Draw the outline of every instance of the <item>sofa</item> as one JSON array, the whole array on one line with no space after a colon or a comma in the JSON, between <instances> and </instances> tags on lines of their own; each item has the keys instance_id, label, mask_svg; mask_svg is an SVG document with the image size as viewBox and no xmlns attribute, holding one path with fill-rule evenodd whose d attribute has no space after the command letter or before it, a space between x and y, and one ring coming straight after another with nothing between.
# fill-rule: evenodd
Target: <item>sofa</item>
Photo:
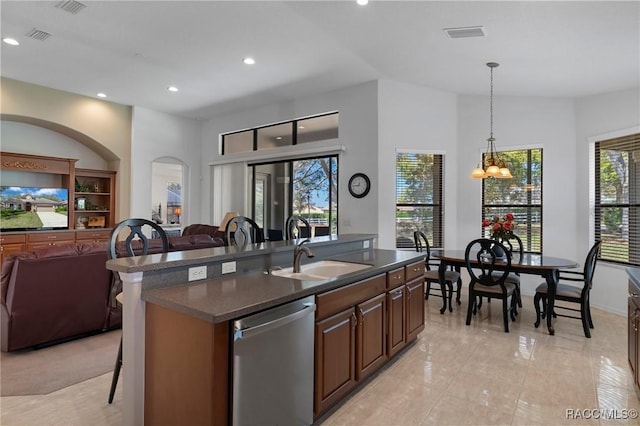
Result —
<instances>
[{"instance_id":1,"label":"sofa","mask_svg":"<svg viewBox=\"0 0 640 426\"><path fill-rule=\"evenodd\" d=\"M26 348L43 346L98 332L121 327L121 307L112 301L117 280L105 266L107 259L107 242L78 242L37 248L32 251L8 255L2 265L0 280L0 350L7 352ZM211 247L224 246L224 240L205 235L169 237L170 251L180 251ZM151 253L163 250L159 240L151 240ZM119 256L126 256L126 252L117 246L116 250Z\"/></svg>"},{"instance_id":2,"label":"sofa","mask_svg":"<svg viewBox=\"0 0 640 426\"><path fill-rule=\"evenodd\" d=\"M217 226L213 225L203 224L193 224L184 228L182 232L182 236L200 235L204 234L209 235L215 238L220 238L224 240L226 236L225 232L225 228L221 228Z\"/></svg>"}]
</instances>

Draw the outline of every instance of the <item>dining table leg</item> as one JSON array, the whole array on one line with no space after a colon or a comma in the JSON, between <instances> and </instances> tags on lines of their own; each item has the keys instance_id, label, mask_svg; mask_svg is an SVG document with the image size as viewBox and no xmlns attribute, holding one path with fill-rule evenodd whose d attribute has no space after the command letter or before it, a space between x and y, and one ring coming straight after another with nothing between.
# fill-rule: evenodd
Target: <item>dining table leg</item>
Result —
<instances>
[{"instance_id":1,"label":"dining table leg","mask_svg":"<svg viewBox=\"0 0 640 426\"><path fill-rule=\"evenodd\" d=\"M552 322L557 284L557 270L551 270L553 271L548 271L545 277L547 284L547 300L546 309L545 316L546 314L547 327L550 335L554 335L555 333Z\"/></svg>"},{"instance_id":2,"label":"dining table leg","mask_svg":"<svg viewBox=\"0 0 640 426\"><path fill-rule=\"evenodd\" d=\"M438 275L440 286L442 293L443 305L439 312L443 315L447 308L447 286L445 280L445 274L447 266L445 262L441 261L439 265L438 271Z\"/></svg>"}]
</instances>

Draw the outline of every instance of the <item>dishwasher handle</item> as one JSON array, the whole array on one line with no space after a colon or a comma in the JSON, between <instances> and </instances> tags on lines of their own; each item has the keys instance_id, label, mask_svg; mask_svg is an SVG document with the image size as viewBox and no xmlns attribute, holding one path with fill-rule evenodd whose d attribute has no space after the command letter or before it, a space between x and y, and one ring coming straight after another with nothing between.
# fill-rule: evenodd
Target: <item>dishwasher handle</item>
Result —
<instances>
[{"instance_id":1,"label":"dishwasher handle","mask_svg":"<svg viewBox=\"0 0 640 426\"><path fill-rule=\"evenodd\" d=\"M244 338L248 338L277 328L304 317L315 312L316 308L315 303L305 303L302 309L285 316L276 318L252 327L244 328L236 328L234 331L234 336L233 338L234 342Z\"/></svg>"}]
</instances>

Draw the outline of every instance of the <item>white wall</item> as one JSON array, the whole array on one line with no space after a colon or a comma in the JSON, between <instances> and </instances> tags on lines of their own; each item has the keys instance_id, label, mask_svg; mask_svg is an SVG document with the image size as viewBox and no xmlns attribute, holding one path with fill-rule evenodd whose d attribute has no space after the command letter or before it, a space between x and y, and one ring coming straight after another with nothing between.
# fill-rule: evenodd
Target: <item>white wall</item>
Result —
<instances>
[{"instance_id":1,"label":"white wall","mask_svg":"<svg viewBox=\"0 0 640 426\"><path fill-rule=\"evenodd\" d=\"M208 163L222 158L219 154L219 134L332 111L339 111L339 142L347 147L340 155L339 164L339 233L376 233L378 228L378 215L377 211L379 191L377 148L378 144L377 101L377 82L369 82L341 90L284 103L276 104L232 114L215 117L205 122L203 130L203 146L202 155L203 181L201 210L203 219L208 218L208 223L217 225L226 211L238 211L242 214L248 214L245 210L245 198L232 194L215 194L219 198L213 199L212 180L219 182L224 179L227 192L231 191L242 192L246 186L246 173L235 167L217 167L213 177ZM372 180L372 192L364 199L356 199L350 196L346 188L346 183L351 175L357 172L365 172Z\"/></svg>"},{"instance_id":2,"label":"white wall","mask_svg":"<svg viewBox=\"0 0 640 426\"><path fill-rule=\"evenodd\" d=\"M445 206L445 247L454 247L457 230L455 225L458 202L456 195L456 188L459 178L457 172L457 121L456 106L457 100L454 94L408 84L385 80L379 81L378 108L379 133L378 138L378 171L379 175L378 202L378 229L379 237L378 244L379 248L395 249L396 240L395 229L396 216L395 199L396 195L395 158L397 150L412 150L445 154L444 176Z\"/></svg>"},{"instance_id":3,"label":"white wall","mask_svg":"<svg viewBox=\"0 0 640 426\"><path fill-rule=\"evenodd\" d=\"M593 233L590 224L590 217L593 213L589 203L589 150L591 143L595 140L617 136L621 133L640 132L640 90L636 89L603 94L582 98L575 100L577 148L575 156L577 165L575 173L575 180L580 183L578 187L575 210L582 213L576 216L577 232L576 242L579 248L578 257L584 260L590 243L589 235ZM626 315L627 309L627 276L623 267L600 261L597 266L593 289L591 293L592 305L613 312Z\"/></svg>"},{"instance_id":4,"label":"white wall","mask_svg":"<svg viewBox=\"0 0 640 426\"><path fill-rule=\"evenodd\" d=\"M200 197L201 189L200 178L201 123L197 121L173 116L136 106L133 111L132 124L132 150L131 157L133 165L131 175L132 188L130 217L140 217L150 219L152 205L151 164L156 159L169 157L174 159L185 167L185 180L183 184L183 195L184 205L190 207L183 209L182 222L183 226L193 223L207 222L200 218Z\"/></svg>"}]
</instances>

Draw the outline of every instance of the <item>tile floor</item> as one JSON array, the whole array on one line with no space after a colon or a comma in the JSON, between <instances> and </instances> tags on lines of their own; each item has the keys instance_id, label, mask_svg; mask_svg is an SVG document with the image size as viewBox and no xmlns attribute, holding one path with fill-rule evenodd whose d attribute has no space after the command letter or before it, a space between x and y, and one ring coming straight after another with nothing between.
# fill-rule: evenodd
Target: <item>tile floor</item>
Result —
<instances>
[{"instance_id":1,"label":"tile floor","mask_svg":"<svg viewBox=\"0 0 640 426\"><path fill-rule=\"evenodd\" d=\"M523 297L524 308L508 334L503 332L500 305L494 302L485 305L469 327L465 325L466 298L463 294L463 304L451 313L439 314L441 299L433 297L426 304L426 327L417 342L381 371L322 421L322 426L349 425L476 425L640 424L640 419L622 418L640 410L640 402L634 391L627 359L627 318L593 309L594 330L592 339L585 338L579 321L559 317L555 322L556 336L549 336L543 327L536 330L533 326L535 315L531 298ZM122 389L119 385L113 405L106 404L111 377L107 374L47 395L0 398L1 425L121 425ZM595 419L598 409L606 411L613 419ZM584 418L572 419L570 409Z\"/></svg>"}]
</instances>

